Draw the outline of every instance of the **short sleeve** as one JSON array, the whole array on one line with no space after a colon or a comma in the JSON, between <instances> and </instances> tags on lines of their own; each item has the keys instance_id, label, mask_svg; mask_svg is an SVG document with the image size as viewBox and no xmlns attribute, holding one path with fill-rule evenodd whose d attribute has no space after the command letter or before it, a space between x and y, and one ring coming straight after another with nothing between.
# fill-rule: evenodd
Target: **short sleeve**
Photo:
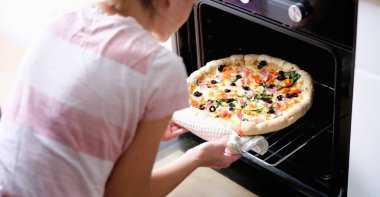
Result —
<instances>
[{"instance_id":1,"label":"short sleeve","mask_svg":"<svg viewBox=\"0 0 380 197\"><path fill-rule=\"evenodd\" d=\"M169 116L175 111L189 106L188 101L188 94L186 81L187 75L184 64L181 58L172 53L164 48L160 48L152 59L146 81L146 91L148 98L146 107L144 111L143 121L150 121L155 120Z\"/></svg>"}]
</instances>

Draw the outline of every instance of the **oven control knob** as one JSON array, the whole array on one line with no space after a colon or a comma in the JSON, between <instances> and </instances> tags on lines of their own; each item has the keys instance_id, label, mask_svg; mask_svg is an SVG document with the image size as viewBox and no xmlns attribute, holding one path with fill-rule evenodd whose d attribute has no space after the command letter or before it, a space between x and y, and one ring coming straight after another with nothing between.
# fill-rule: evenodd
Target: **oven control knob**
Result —
<instances>
[{"instance_id":1,"label":"oven control knob","mask_svg":"<svg viewBox=\"0 0 380 197\"><path fill-rule=\"evenodd\" d=\"M243 3L245 3L245 4L250 2L252 0L239 0Z\"/></svg>"},{"instance_id":2,"label":"oven control knob","mask_svg":"<svg viewBox=\"0 0 380 197\"><path fill-rule=\"evenodd\" d=\"M290 6L288 10L288 14L290 18L293 22L297 22L297 23L304 19L306 17L310 15L312 10L309 2L307 1L301 1L303 2L299 2Z\"/></svg>"}]
</instances>

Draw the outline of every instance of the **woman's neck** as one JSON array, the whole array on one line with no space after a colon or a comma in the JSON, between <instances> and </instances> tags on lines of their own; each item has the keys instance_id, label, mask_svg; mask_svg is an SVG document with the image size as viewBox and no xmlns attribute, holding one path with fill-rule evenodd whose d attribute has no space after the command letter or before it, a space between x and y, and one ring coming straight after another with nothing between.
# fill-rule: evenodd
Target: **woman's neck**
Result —
<instances>
[{"instance_id":1,"label":"woman's neck","mask_svg":"<svg viewBox=\"0 0 380 197\"><path fill-rule=\"evenodd\" d=\"M136 19L143 27L145 29L148 31L152 31L154 26L154 18L151 18L148 11L142 8L141 4L137 1L140 1L138 0L134 1L129 1L129 3L123 10L119 10L115 9L115 7L108 5L106 2L102 1L96 3L95 5L104 12L110 15L118 14L119 15L126 17L132 17Z\"/></svg>"}]
</instances>

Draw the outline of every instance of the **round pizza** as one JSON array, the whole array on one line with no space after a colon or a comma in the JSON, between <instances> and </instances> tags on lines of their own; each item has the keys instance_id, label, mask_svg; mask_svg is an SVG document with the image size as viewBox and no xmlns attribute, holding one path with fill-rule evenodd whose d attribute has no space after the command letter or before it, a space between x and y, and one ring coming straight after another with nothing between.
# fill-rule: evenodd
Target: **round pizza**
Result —
<instances>
[{"instance_id":1,"label":"round pizza","mask_svg":"<svg viewBox=\"0 0 380 197\"><path fill-rule=\"evenodd\" d=\"M275 131L282 129L293 123L305 114L310 108L312 104L313 92L313 84L311 76L306 72L295 65L284 60L266 55L261 55L249 54L247 55L233 55L227 58L210 61L204 66L190 75L187 80L190 94L189 102L194 112L193 116L200 116L215 119L217 126L229 127L236 131L240 136L251 135L257 135Z\"/></svg>"}]
</instances>

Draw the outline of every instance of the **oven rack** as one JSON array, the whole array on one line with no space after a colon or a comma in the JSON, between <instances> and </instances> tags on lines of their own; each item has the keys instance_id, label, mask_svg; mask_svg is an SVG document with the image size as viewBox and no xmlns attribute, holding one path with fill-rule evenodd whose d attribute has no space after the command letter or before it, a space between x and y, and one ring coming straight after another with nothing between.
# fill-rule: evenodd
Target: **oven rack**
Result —
<instances>
[{"instance_id":1,"label":"oven rack","mask_svg":"<svg viewBox=\"0 0 380 197\"><path fill-rule=\"evenodd\" d=\"M292 126L287 129L264 135L265 139L267 140L269 145L268 150L264 155L260 155L252 151L244 152L243 156L265 166L270 166L274 167L278 165L285 160L291 156L318 136L324 132L332 132L333 124L318 124L312 123L308 121L303 121L302 123Z\"/></svg>"}]
</instances>

